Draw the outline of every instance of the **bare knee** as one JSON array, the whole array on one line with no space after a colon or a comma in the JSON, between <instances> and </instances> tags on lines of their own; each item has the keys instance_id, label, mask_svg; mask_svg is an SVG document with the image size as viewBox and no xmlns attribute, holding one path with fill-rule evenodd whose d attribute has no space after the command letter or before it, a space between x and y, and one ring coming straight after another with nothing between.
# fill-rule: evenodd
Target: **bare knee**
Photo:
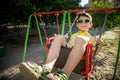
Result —
<instances>
[{"instance_id":1,"label":"bare knee","mask_svg":"<svg viewBox=\"0 0 120 80\"><path fill-rule=\"evenodd\" d=\"M54 40L59 39L57 40L61 40L61 41L65 39L63 35L56 35Z\"/></svg>"},{"instance_id":2,"label":"bare knee","mask_svg":"<svg viewBox=\"0 0 120 80\"><path fill-rule=\"evenodd\" d=\"M65 36L61 35L56 35L55 38L63 38Z\"/></svg>"},{"instance_id":3,"label":"bare knee","mask_svg":"<svg viewBox=\"0 0 120 80\"><path fill-rule=\"evenodd\" d=\"M87 43L88 42L84 39L79 37L76 37L75 44L76 45L86 45Z\"/></svg>"},{"instance_id":4,"label":"bare knee","mask_svg":"<svg viewBox=\"0 0 120 80\"><path fill-rule=\"evenodd\" d=\"M61 35L57 35L56 37L55 35L55 40L62 44L62 46L65 46L66 45L66 41L65 36Z\"/></svg>"}]
</instances>

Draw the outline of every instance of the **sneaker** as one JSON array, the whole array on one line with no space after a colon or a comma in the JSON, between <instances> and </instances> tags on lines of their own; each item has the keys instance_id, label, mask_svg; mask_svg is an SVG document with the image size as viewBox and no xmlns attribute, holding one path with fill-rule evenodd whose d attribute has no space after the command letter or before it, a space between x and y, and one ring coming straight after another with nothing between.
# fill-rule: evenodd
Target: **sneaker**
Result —
<instances>
[{"instance_id":1,"label":"sneaker","mask_svg":"<svg viewBox=\"0 0 120 80\"><path fill-rule=\"evenodd\" d=\"M50 70L47 68L45 67L47 66L42 65L44 66L40 66L35 63L31 62L22 62L19 67L20 72L27 78L30 80L34 80L43 79L48 73L49 75Z\"/></svg>"},{"instance_id":2,"label":"sneaker","mask_svg":"<svg viewBox=\"0 0 120 80\"><path fill-rule=\"evenodd\" d=\"M67 75L62 71L59 68L56 71L47 75L45 80L56 80L57 79L57 80L68 80L68 78ZM58 77L56 78L56 77ZM58 79L57 78L58 78Z\"/></svg>"}]
</instances>

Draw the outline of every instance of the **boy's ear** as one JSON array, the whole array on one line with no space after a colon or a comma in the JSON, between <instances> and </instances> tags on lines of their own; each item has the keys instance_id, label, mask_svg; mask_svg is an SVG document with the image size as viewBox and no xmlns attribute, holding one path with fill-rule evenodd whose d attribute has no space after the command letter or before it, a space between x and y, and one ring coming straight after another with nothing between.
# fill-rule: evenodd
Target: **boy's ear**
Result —
<instances>
[{"instance_id":1,"label":"boy's ear","mask_svg":"<svg viewBox=\"0 0 120 80\"><path fill-rule=\"evenodd\" d=\"M91 20L90 23L90 28L92 28L92 24L93 25Z\"/></svg>"}]
</instances>

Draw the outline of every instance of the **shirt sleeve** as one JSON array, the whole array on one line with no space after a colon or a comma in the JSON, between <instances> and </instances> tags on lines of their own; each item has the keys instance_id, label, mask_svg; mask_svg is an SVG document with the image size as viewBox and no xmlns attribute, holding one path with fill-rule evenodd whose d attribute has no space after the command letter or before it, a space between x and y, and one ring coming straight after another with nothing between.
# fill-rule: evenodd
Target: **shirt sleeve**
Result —
<instances>
[{"instance_id":1,"label":"shirt sleeve","mask_svg":"<svg viewBox=\"0 0 120 80\"><path fill-rule=\"evenodd\" d=\"M67 42L67 47L70 48L72 48L74 46L75 42L76 34L73 34L70 39L68 43Z\"/></svg>"}]
</instances>

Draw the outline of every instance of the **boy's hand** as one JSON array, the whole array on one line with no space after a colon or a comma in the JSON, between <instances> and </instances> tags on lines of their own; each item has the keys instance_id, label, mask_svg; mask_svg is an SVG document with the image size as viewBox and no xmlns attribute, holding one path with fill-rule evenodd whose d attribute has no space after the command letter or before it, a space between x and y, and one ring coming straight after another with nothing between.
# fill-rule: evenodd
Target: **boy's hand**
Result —
<instances>
[{"instance_id":1,"label":"boy's hand","mask_svg":"<svg viewBox=\"0 0 120 80\"><path fill-rule=\"evenodd\" d=\"M96 41L96 42L98 45L99 46L103 46L103 40L101 38L97 38Z\"/></svg>"},{"instance_id":2,"label":"boy's hand","mask_svg":"<svg viewBox=\"0 0 120 80\"><path fill-rule=\"evenodd\" d=\"M55 36L53 37L57 36L57 34L52 34Z\"/></svg>"},{"instance_id":3,"label":"boy's hand","mask_svg":"<svg viewBox=\"0 0 120 80\"><path fill-rule=\"evenodd\" d=\"M67 33L64 35L67 40L68 37L68 33Z\"/></svg>"}]
</instances>

